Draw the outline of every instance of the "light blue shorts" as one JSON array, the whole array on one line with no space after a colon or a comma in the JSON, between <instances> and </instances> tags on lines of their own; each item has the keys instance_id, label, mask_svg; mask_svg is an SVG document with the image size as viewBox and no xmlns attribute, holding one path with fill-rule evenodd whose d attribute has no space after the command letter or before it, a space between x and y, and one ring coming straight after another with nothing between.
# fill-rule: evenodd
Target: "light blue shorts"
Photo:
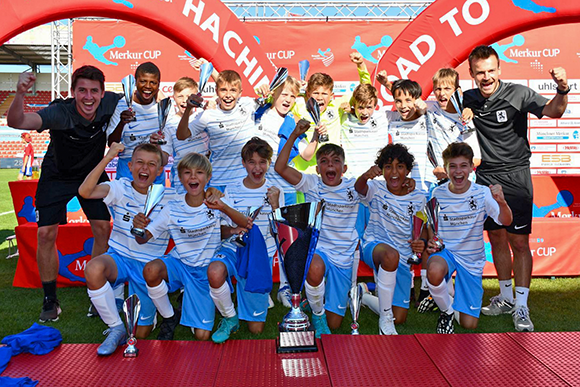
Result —
<instances>
[{"instance_id":1,"label":"light blue shorts","mask_svg":"<svg viewBox=\"0 0 580 387\"><path fill-rule=\"evenodd\" d=\"M349 268L341 268L337 267L331 262L326 254L320 250L316 250L315 254L319 255L325 264L325 276L326 280L325 289L325 309L338 315L344 316L349 302L349 293L352 283L352 266Z\"/></svg>"}]
</instances>

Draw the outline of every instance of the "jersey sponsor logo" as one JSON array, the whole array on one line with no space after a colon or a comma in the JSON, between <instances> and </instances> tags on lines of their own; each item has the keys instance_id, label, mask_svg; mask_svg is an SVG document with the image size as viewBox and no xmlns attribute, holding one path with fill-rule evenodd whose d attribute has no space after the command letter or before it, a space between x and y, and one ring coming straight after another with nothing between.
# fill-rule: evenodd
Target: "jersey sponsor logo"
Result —
<instances>
[{"instance_id":1,"label":"jersey sponsor logo","mask_svg":"<svg viewBox=\"0 0 580 387\"><path fill-rule=\"evenodd\" d=\"M496 112L496 117L498 122L506 122L508 121L507 112L504 110L500 110Z\"/></svg>"},{"instance_id":2,"label":"jersey sponsor logo","mask_svg":"<svg viewBox=\"0 0 580 387\"><path fill-rule=\"evenodd\" d=\"M254 311L253 314L254 318L255 317L259 316L265 313L265 311L260 312Z\"/></svg>"},{"instance_id":3,"label":"jersey sponsor logo","mask_svg":"<svg viewBox=\"0 0 580 387\"><path fill-rule=\"evenodd\" d=\"M129 222L131 217L130 218L130 214L128 212L123 216L122 220L126 222Z\"/></svg>"}]
</instances>

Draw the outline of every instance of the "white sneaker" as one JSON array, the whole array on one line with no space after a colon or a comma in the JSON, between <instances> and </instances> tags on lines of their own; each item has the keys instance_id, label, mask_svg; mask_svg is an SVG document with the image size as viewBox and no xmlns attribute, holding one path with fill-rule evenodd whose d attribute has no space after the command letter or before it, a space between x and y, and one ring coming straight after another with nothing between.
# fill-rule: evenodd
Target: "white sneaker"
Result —
<instances>
[{"instance_id":1,"label":"white sneaker","mask_svg":"<svg viewBox=\"0 0 580 387\"><path fill-rule=\"evenodd\" d=\"M394 323L395 319L393 316L392 311L388 311L386 316L381 316L379 319L379 334L382 335L398 335L397 331L396 331Z\"/></svg>"},{"instance_id":2,"label":"white sneaker","mask_svg":"<svg viewBox=\"0 0 580 387\"><path fill-rule=\"evenodd\" d=\"M513 319L514 323L515 329L520 332L534 332L534 326L530 318L529 314L529 310L527 306L519 305L521 306L516 306L512 314Z\"/></svg>"},{"instance_id":3,"label":"white sneaker","mask_svg":"<svg viewBox=\"0 0 580 387\"><path fill-rule=\"evenodd\" d=\"M284 286L279 289L277 294L277 298L280 303L287 308L291 308L292 307L291 300L291 292L289 286Z\"/></svg>"},{"instance_id":4,"label":"white sneaker","mask_svg":"<svg viewBox=\"0 0 580 387\"><path fill-rule=\"evenodd\" d=\"M497 295L490 298L490 304L481 308L481 313L487 316L495 316L503 314L510 314L514 312L514 303L505 300L501 295Z\"/></svg>"}]
</instances>

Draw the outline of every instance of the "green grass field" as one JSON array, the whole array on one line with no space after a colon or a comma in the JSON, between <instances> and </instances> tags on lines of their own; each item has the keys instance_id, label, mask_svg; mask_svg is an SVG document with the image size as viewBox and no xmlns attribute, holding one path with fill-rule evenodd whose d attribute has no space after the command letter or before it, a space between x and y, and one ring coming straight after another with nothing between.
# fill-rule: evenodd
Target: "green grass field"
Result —
<instances>
[{"instance_id":1,"label":"green grass field","mask_svg":"<svg viewBox=\"0 0 580 387\"><path fill-rule=\"evenodd\" d=\"M0 337L21 332L37 321L41 308L43 294L41 289L25 289L12 287L12 282L18 258L7 260L8 245L4 238L13 234L16 221L13 208L7 182L16 179L17 170L0 170L0 241L0 311ZM533 280L529 303L533 322L537 331L577 331L580 319L578 308L578 296L580 292L580 278L538 278ZM103 339L102 333L106 326L97 318L87 318L86 313L89 305L86 288L59 288L58 294L63 310L59 321L49 324L61 330L65 343L100 343ZM420 314L411 308L406 324L397 327L399 334L434 333L437 321L438 313ZM243 324L239 332L232 337L236 339L274 339L277 329L276 324L288 310L276 303L276 307L269 311L265 332L258 336L251 335ZM514 330L511 316L505 315L497 317L481 317L477 332L502 332ZM364 307L360 314L361 334L378 334L378 317ZM493 279L486 279L483 284L485 289L484 302L498 292L498 282ZM179 340L194 340L188 327L179 326L174 337ZM333 333L342 334L350 333L350 315L348 311L341 328ZM468 332L459 327L455 332L462 333ZM158 332L154 331L150 338L155 338ZM271 294L275 300L275 289ZM416 281L416 289L421 284Z\"/></svg>"}]
</instances>

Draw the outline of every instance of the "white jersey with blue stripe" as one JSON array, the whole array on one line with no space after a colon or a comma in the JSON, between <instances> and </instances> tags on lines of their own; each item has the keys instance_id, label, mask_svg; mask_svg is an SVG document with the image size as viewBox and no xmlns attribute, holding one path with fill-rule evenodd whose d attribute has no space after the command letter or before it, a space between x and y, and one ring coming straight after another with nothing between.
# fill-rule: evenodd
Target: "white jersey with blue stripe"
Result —
<instances>
[{"instance_id":1,"label":"white jersey with blue stripe","mask_svg":"<svg viewBox=\"0 0 580 387\"><path fill-rule=\"evenodd\" d=\"M212 177L210 182L211 186L224 186L239 177L246 175L241 158L241 148L253 137L255 130L254 115L257 103L251 98L242 96L238 101L235 107L229 111L220 110L219 106L215 109L205 111L188 125L194 137L204 131L208 133L209 139L210 160L213 168Z\"/></svg>"},{"instance_id":2,"label":"white jersey with blue stripe","mask_svg":"<svg viewBox=\"0 0 580 387\"><path fill-rule=\"evenodd\" d=\"M341 184L334 186L329 186L323 183L320 176L303 173L301 181L295 186L296 190L303 192L306 202L325 200L325 206L317 249L325 253L333 264L341 268L351 268L353 263L353 255L359 240L355 226L359 207L360 199L354 187L355 179L342 178Z\"/></svg>"},{"instance_id":3,"label":"white jersey with blue stripe","mask_svg":"<svg viewBox=\"0 0 580 387\"><path fill-rule=\"evenodd\" d=\"M175 243L175 247L170 254L174 257L181 260L184 264L194 267L207 267L216 250L221 244L221 223L230 219L220 211L208 208L205 204L195 207L188 206L184 195L175 200L171 201L151 223L147 226L147 230L152 234L155 239L164 232L168 230Z\"/></svg>"},{"instance_id":4,"label":"white jersey with blue stripe","mask_svg":"<svg viewBox=\"0 0 580 387\"><path fill-rule=\"evenodd\" d=\"M436 178L433 174L434 168L428 160L427 155L428 133L428 127L426 115L423 115L416 119L411 121L403 121L397 112L386 112L393 119L389 119L389 132L394 144L400 143L406 145L415 158L411 172L410 177L414 179L418 188L428 192L432 183L436 182Z\"/></svg>"},{"instance_id":5,"label":"white jersey with blue stripe","mask_svg":"<svg viewBox=\"0 0 580 387\"><path fill-rule=\"evenodd\" d=\"M253 227L259 227L261 233L264 237L268 251L269 258L272 258L276 250L276 245L273 236L271 235L268 216L272 212L272 208L267 197L267 192L270 187L275 186L272 182L267 179L263 185L256 189L247 188L243 183L243 179L239 179L226 187L224 199L231 203L232 207L243 214L247 214L249 207L256 207L263 206L258 217L254 220ZM237 247L231 243L231 239L224 242L224 247L228 248L235 251ZM284 193L280 189L279 203L283 205L284 201Z\"/></svg>"},{"instance_id":6,"label":"white jersey with blue stripe","mask_svg":"<svg viewBox=\"0 0 580 387\"><path fill-rule=\"evenodd\" d=\"M411 237L411 216L424 209L427 197L427 192L417 189L405 195L401 196L395 195L389 191L384 181L378 181L372 180L367 182L368 186L368 193L360 200L369 206L370 213L369 222L364 234L363 241L365 245L370 242L378 242L385 243L394 248L399 252L400 258L399 263L408 267L407 260L413 253L408 242Z\"/></svg>"},{"instance_id":7,"label":"white jersey with blue stripe","mask_svg":"<svg viewBox=\"0 0 580 387\"><path fill-rule=\"evenodd\" d=\"M340 144L345 152L345 163L348 167L345 176L351 178L357 178L367 171L370 167L374 165L380 150L389 143L388 115L385 112L375 111L366 124L361 124L356 115L348 113L342 113L341 120Z\"/></svg>"},{"instance_id":8,"label":"white jersey with blue stripe","mask_svg":"<svg viewBox=\"0 0 580 387\"><path fill-rule=\"evenodd\" d=\"M440 208L439 217L439 228L438 232L446 248L465 269L475 275L481 275L486 261L483 234L484 222L487 216L492 217L496 223L501 224L499 220L500 209L498 204L493 198L489 188L472 182L470 187L465 193L459 194L452 193L449 189L449 182L433 189L432 196L438 199Z\"/></svg>"},{"instance_id":9,"label":"white jersey with blue stripe","mask_svg":"<svg viewBox=\"0 0 580 387\"><path fill-rule=\"evenodd\" d=\"M127 178L120 178L122 179L101 183L109 186L109 192L103 200L106 205L112 207L113 219L113 228L109 240L109 246L124 256L142 262L148 262L154 259L160 258L165 254L169 239L169 234L166 230L160 233L155 241L140 245L135 241L135 237L130 233L133 223L134 216L143 211L147 195L137 192L132 186L131 181ZM166 188L163 199L153 210L149 216L150 220L155 220L163 209L169 202L175 199L175 191L171 188Z\"/></svg>"},{"instance_id":10,"label":"white jersey with blue stripe","mask_svg":"<svg viewBox=\"0 0 580 387\"><path fill-rule=\"evenodd\" d=\"M132 109L135 114L136 120L125 124L122 131L121 142L125 147L123 151L119 153L119 158L124 159L130 159L135 148L142 143L149 143L151 135L159 130L158 112L157 103L155 101L148 105L142 105L135 102L132 103ZM114 112L110 120L107 130L107 137L112 133L120 122L120 114L124 111L129 109L124 98L120 99Z\"/></svg>"}]
</instances>

